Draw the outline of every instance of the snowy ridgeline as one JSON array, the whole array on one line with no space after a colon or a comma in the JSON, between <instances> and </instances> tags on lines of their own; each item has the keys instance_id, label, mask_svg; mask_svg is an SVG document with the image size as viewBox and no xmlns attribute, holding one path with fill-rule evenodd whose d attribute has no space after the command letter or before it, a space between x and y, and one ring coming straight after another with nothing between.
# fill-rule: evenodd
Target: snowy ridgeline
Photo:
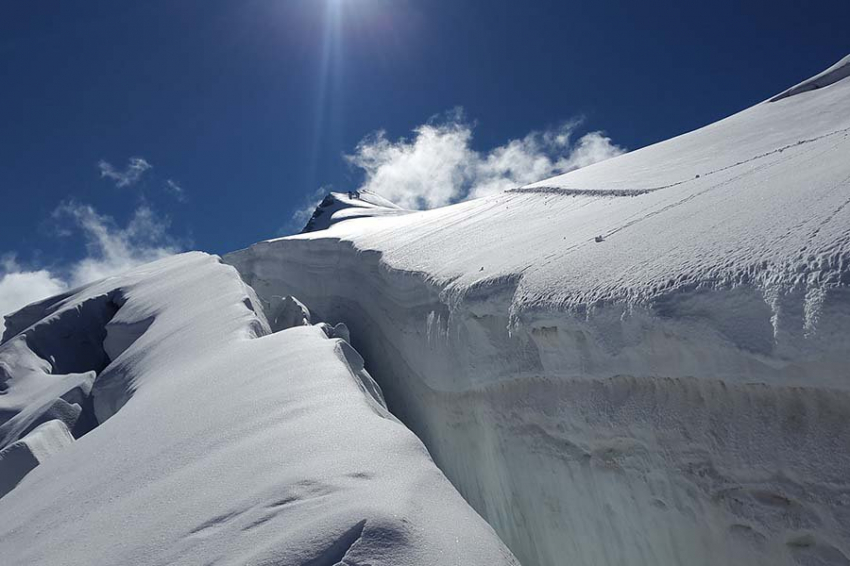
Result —
<instances>
[{"instance_id":1,"label":"snowy ridgeline","mask_svg":"<svg viewBox=\"0 0 850 566\"><path fill-rule=\"evenodd\" d=\"M166 259L26 308L9 318L0 354L0 557L2 565L201 564L349 565L517 564L491 528L469 507L433 463L420 441L387 412L380 389L364 369L362 357L349 345L346 326L310 325L310 312L294 299L272 299L268 320L252 290L241 281L235 270L209 255L193 253Z\"/></svg>"},{"instance_id":2,"label":"snowy ridgeline","mask_svg":"<svg viewBox=\"0 0 850 566\"><path fill-rule=\"evenodd\" d=\"M447 476L526 566L597 565L777 566L850 565L850 172L850 88L845 61L782 95L701 130L556 178L494 196L432 211L345 216L345 200L335 199L324 230L261 243L225 257L263 299L291 294L303 299L323 321L346 323L394 413L417 433Z\"/></svg>"}]
</instances>

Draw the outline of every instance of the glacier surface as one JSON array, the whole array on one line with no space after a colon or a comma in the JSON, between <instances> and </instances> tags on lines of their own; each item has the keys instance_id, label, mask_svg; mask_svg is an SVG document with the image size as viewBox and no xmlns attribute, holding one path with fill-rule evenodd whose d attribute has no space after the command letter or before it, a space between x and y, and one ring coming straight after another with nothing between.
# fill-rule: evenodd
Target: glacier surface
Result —
<instances>
[{"instance_id":1,"label":"glacier surface","mask_svg":"<svg viewBox=\"0 0 850 566\"><path fill-rule=\"evenodd\" d=\"M264 300L295 294L323 321L344 322L396 415L416 432L451 481L526 565L734 565L795 566L850 564L850 106L850 88L845 61L777 97L702 129L571 173L484 198L425 212L348 213L344 198L332 197L321 230L264 242L225 257Z\"/></svg>"}]
</instances>

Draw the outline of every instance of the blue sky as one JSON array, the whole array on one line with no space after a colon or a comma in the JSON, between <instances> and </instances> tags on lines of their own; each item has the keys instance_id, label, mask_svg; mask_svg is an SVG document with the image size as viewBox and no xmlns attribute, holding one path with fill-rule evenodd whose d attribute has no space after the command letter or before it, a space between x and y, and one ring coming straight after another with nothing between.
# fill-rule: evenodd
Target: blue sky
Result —
<instances>
[{"instance_id":1,"label":"blue sky","mask_svg":"<svg viewBox=\"0 0 850 566\"><path fill-rule=\"evenodd\" d=\"M319 192L368 186L410 206L437 206L578 166L694 129L754 104L830 65L850 51L846 30L850 3L844 1L595 2L468 0L172 0L68 2L31 0L0 3L0 194L4 206L0 228L0 312L15 303L178 250L193 248L221 254L295 229Z\"/></svg>"}]
</instances>

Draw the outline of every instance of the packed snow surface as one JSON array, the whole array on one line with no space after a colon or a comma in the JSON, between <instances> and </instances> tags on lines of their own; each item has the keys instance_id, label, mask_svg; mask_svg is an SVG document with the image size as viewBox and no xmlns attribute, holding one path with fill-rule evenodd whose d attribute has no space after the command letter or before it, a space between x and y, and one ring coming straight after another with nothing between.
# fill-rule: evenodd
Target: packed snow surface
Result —
<instances>
[{"instance_id":1,"label":"packed snow surface","mask_svg":"<svg viewBox=\"0 0 850 566\"><path fill-rule=\"evenodd\" d=\"M280 297L275 319L283 330L273 333L258 299L233 268L206 254L191 253L162 260L26 308L10 317L0 350L2 427L0 464L0 561L4 565L211 564L316 566L351 565L517 564L493 531L466 503L437 468L420 441L387 411L381 391L364 368L363 360L348 342L346 326L312 325L309 310L292 297ZM90 426L70 436L82 415L88 415ZM61 412L53 406L60 402L77 410Z\"/></svg>"},{"instance_id":2,"label":"packed snow surface","mask_svg":"<svg viewBox=\"0 0 850 566\"><path fill-rule=\"evenodd\" d=\"M674 565L801 566L850 564L850 165L850 87L845 60L788 95L758 105L700 130L558 177L499 194L435 210L340 220L322 230L265 242L225 257L266 302L275 296L297 295L322 320L345 323L395 413L418 434L448 477L526 566L597 565Z\"/></svg>"}]
</instances>

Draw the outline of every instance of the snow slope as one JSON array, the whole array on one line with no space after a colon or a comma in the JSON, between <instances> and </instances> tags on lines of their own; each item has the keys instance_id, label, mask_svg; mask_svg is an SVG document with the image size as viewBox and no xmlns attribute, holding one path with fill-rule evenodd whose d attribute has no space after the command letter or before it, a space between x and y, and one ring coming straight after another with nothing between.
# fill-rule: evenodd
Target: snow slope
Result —
<instances>
[{"instance_id":1,"label":"snow slope","mask_svg":"<svg viewBox=\"0 0 850 566\"><path fill-rule=\"evenodd\" d=\"M573 172L501 194L430 211L339 221L324 230L265 242L226 256L263 300L292 294L302 299L324 320L345 322L394 412L423 439L439 466L525 565L783 565L850 564L850 170L850 83L840 63L788 96L779 96L700 130Z\"/></svg>"},{"instance_id":2,"label":"snow slope","mask_svg":"<svg viewBox=\"0 0 850 566\"><path fill-rule=\"evenodd\" d=\"M363 367L363 360L345 340L345 327L309 326L309 313L293 316L300 302L282 299L274 334L252 290L243 284L235 270L207 254L193 253L165 259L26 308L9 318L0 354L4 451L0 452L0 484L7 493L0 498L0 558L3 565L186 564L350 565L517 564L487 524L461 498L431 460L423 445L386 410L380 390ZM84 412L97 428L68 435ZM59 418L51 408L59 401L78 410Z\"/></svg>"}]
</instances>

